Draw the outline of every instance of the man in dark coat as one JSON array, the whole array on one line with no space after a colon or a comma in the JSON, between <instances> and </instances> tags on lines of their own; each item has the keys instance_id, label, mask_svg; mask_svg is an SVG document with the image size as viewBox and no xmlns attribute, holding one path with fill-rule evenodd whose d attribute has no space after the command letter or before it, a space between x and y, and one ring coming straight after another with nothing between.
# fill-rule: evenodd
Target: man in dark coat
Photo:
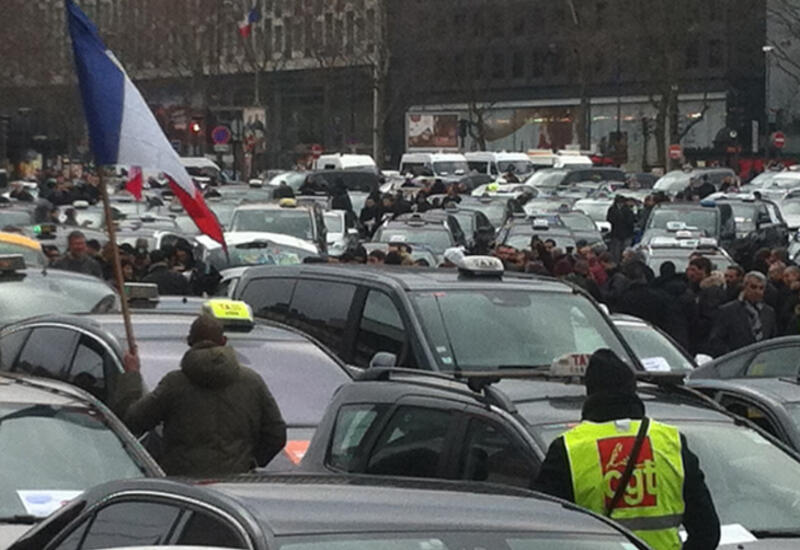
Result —
<instances>
[{"instance_id":1,"label":"man in dark coat","mask_svg":"<svg viewBox=\"0 0 800 550\"><path fill-rule=\"evenodd\" d=\"M173 270L169 264L167 253L161 250L155 250L150 253L150 264L148 268L148 273L141 281L145 283L152 283L156 284L160 295L175 295L186 296L191 294L190 289L189 280L183 275Z\"/></svg>"},{"instance_id":2,"label":"man in dark coat","mask_svg":"<svg viewBox=\"0 0 800 550\"><path fill-rule=\"evenodd\" d=\"M660 327L666 332L688 352L690 345L688 323L694 304L691 296L688 292L687 282L683 275L676 272L675 263L668 261L660 265L660 275L652 283L652 288L661 293L667 302Z\"/></svg>"},{"instance_id":3,"label":"man in dark coat","mask_svg":"<svg viewBox=\"0 0 800 550\"><path fill-rule=\"evenodd\" d=\"M712 264L708 258L700 256L694 258L690 261L685 274L689 284L690 295L694 305L689 317L690 337L690 353L694 355L701 353L710 353L708 346L708 339L715 316L720 306L725 303L724 280L717 281L712 275Z\"/></svg>"},{"instance_id":4,"label":"man in dark coat","mask_svg":"<svg viewBox=\"0 0 800 550\"><path fill-rule=\"evenodd\" d=\"M75 230L68 235L68 249L64 257L52 264L53 269L60 269L94 276L99 278L103 277L102 268L98 262L89 256L85 236L81 231Z\"/></svg>"},{"instance_id":5,"label":"man in dark coat","mask_svg":"<svg viewBox=\"0 0 800 550\"><path fill-rule=\"evenodd\" d=\"M612 350L602 349L593 353L586 371L585 382L587 397L583 405L581 426L588 423L614 423L619 429L626 423L645 418L645 406L636 393L636 382L631 368L621 361ZM683 468L683 497L685 509L681 520L688 536L683 546L684 550L702 550L716 548L720 537L720 523L697 457L689 448L685 437L680 434L680 452ZM565 436L561 435L551 443L544 461L532 485L533 489L576 503L576 498Z\"/></svg>"},{"instance_id":6,"label":"man in dark coat","mask_svg":"<svg viewBox=\"0 0 800 550\"><path fill-rule=\"evenodd\" d=\"M709 340L709 352L716 357L760 341L778 336L775 310L764 302L764 292L766 284L766 278L761 272L751 271L745 276L743 288L740 298L719 308L711 332Z\"/></svg>"},{"instance_id":7,"label":"man in dark coat","mask_svg":"<svg viewBox=\"0 0 800 550\"><path fill-rule=\"evenodd\" d=\"M125 373L120 376L112 406L134 434L140 435L163 423L163 455L160 460L161 466L168 475L206 478L247 472L266 465L286 444L286 426L279 409L264 380L254 371L239 364L234 349L227 346L222 326L211 316L199 316L192 325L187 341L190 347L182 358L180 369L168 373L151 393L144 395L138 357L129 353L124 358Z\"/></svg>"},{"instance_id":8,"label":"man in dark coat","mask_svg":"<svg viewBox=\"0 0 800 550\"><path fill-rule=\"evenodd\" d=\"M617 312L635 316L663 328L663 322L668 303L665 296L649 286L644 271L644 264L638 261L633 261L623 266L623 271L630 282L618 299L614 309Z\"/></svg>"},{"instance_id":9,"label":"man in dark coat","mask_svg":"<svg viewBox=\"0 0 800 550\"><path fill-rule=\"evenodd\" d=\"M613 261L619 263L622 258L622 252L631 245L635 230L636 217L633 211L626 201L625 197L618 195L614 198L613 204L608 208L606 219L611 225L609 248Z\"/></svg>"}]
</instances>

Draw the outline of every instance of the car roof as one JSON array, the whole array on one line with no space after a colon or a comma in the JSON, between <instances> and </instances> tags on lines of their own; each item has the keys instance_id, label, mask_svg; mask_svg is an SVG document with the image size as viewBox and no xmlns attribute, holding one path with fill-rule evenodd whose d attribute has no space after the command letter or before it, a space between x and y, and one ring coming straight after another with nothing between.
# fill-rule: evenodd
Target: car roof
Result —
<instances>
[{"instance_id":1,"label":"car roof","mask_svg":"<svg viewBox=\"0 0 800 550\"><path fill-rule=\"evenodd\" d=\"M688 202L664 202L656 204L653 208L653 211L662 209L683 210L687 211L690 210L705 210L712 211L717 210L714 205Z\"/></svg>"},{"instance_id":2,"label":"car roof","mask_svg":"<svg viewBox=\"0 0 800 550\"><path fill-rule=\"evenodd\" d=\"M287 207L281 206L276 202L250 202L238 206L235 210L271 210L290 211L303 210L307 212L311 212L312 208L308 203L298 203L292 207Z\"/></svg>"},{"instance_id":3,"label":"car roof","mask_svg":"<svg viewBox=\"0 0 800 550\"><path fill-rule=\"evenodd\" d=\"M95 406L97 401L87 393L69 384L45 378L34 378L23 375L4 373L0 376L0 403L30 404L43 404L55 406L73 406L78 405Z\"/></svg>"},{"instance_id":4,"label":"car roof","mask_svg":"<svg viewBox=\"0 0 800 550\"><path fill-rule=\"evenodd\" d=\"M698 370L702 372L708 370L713 370L713 365L722 365L731 358L738 357L771 348L794 344L800 347L800 335L784 336L760 341L738 349L716 358L701 366Z\"/></svg>"},{"instance_id":5,"label":"car roof","mask_svg":"<svg viewBox=\"0 0 800 550\"><path fill-rule=\"evenodd\" d=\"M227 246L235 246L246 243L250 243L258 241L269 241L281 246L288 246L305 250L314 254L318 252L315 246L304 240L289 235L269 232L245 231L230 231L224 233L224 239ZM222 248L222 244L206 235L198 235L193 238L199 243L209 250Z\"/></svg>"},{"instance_id":6,"label":"car roof","mask_svg":"<svg viewBox=\"0 0 800 550\"><path fill-rule=\"evenodd\" d=\"M448 288L507 288L566 293L572 293L572 287L560 281L547 277L506 273L502 278L486 277L473 277L462 275L455 269L444 269L410 268L402 266L376 266L352 264L301 264L293 266L254 266L243 272L243 279L253 279L263 277L284 277L321 276L327 279L345 282L355 282L364 281L382 283L398 287L406 291ZM245 288L241 283L238 288Z\"/></svg>"},{"instance_id":7,"label":"car roof","mask_svg":"<svg viewBox=\"0 0 800 550\"><path fill-rule=\"evenodd\" d=\"M800 403L800 383L797 379L783 378L746 378L722 379L698 378L689 381L689 386L706 389L725 390L756 397L760 396L769 400L784 403Z\"/></svg>"}]
</instances>

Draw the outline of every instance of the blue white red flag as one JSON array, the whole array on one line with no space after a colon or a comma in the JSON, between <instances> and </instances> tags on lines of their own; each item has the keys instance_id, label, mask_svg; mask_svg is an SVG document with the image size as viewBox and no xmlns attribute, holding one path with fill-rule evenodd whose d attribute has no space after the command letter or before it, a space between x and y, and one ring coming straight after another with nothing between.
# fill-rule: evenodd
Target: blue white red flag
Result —
<instances>
[{"instance_id":1,"label":"blue white red flag","mask_svg":"<svg viewBox=\"0 0 800 550\"><path fill-rule=\"evenodd\" d=\"M255 5L244 17L240 22L238 26L239 32L243 38L249 37L252 31L252 25L257 22L261 19L259 10Z\"/></svg>"},{"instance_id":2,"label":"blue white red flag","mask_svg":"<svg viewBox=\"0 0 800 550\"><path fill-rule=\"evenodd\" d=\"M92 151L98 166L117 165L135 166L164 173L173 191L200 231L224 245L223 233L216 218L206 205L201 191L196 187L141 94L132 82L115 56L106 48L95 26L72 0L65 0L70 34L72 41L75 62Z\"/></svg>"}]
</instances>

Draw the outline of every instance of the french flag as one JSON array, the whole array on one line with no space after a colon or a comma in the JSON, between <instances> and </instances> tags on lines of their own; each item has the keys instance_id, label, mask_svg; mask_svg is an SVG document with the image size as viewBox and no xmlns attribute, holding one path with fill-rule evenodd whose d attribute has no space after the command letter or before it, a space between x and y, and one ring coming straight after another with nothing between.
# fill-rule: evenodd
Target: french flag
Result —
<instances>
[{"instance_id":1,"label":"french flag","mask_svg":"<svg viewBox=\"0 0 800 550\"><path fill-rule=\"evenodd\" d=\"M216 218L206 205L202 195L181 163L179 157L165 136L149 107L116 58L105 46L95 26L72 0L65 0L69 31L72 41L75 62L92 151L98 166L117 165L135 166L163 172L169 180L170 187L201 232L224 245L223 233Z\"/></svg>"},{"instance_id":2,"label":"french flag","mask_svg":"<svg viewBox=\"0 0 800 550\"><path fill-rule=\"evenodd\" d=\"M260 13L257 7L255 5L245 16L238 26L240 35L244 38L250 37L252 30L252 25L260 20Z\"/></svg>"}]
</instances>

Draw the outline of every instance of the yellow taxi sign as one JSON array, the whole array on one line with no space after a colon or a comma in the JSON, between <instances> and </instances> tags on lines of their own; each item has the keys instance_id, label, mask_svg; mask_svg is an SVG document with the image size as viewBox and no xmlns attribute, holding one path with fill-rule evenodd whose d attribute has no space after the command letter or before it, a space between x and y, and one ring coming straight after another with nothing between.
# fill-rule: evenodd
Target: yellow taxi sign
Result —
<instances>
[{"instance_id":1,"label":"yellow taxi sign","mask_svg":"<svg viewBox=\"0 0 800 550\"><path fill-rule=\"evenodd\" d=\"M222 323L225 328L242 328L247 329L252 328L254 320L252 310L249 305L242 301L226 299L211 299L206 302L203 307L204 313L213 316Z\"/></svg>"},{"instance_id":2,"label":"yellow taxi sign","mask_svg":"<svg viewBox=\"0 0 800 550\"><path fill-rule=\"evenodd\" d=\"M296 199L290 198L282 198L278 203L280 207L285 208L293 208L297 207L297 203Z\"/></svg>"}]
</instances>

